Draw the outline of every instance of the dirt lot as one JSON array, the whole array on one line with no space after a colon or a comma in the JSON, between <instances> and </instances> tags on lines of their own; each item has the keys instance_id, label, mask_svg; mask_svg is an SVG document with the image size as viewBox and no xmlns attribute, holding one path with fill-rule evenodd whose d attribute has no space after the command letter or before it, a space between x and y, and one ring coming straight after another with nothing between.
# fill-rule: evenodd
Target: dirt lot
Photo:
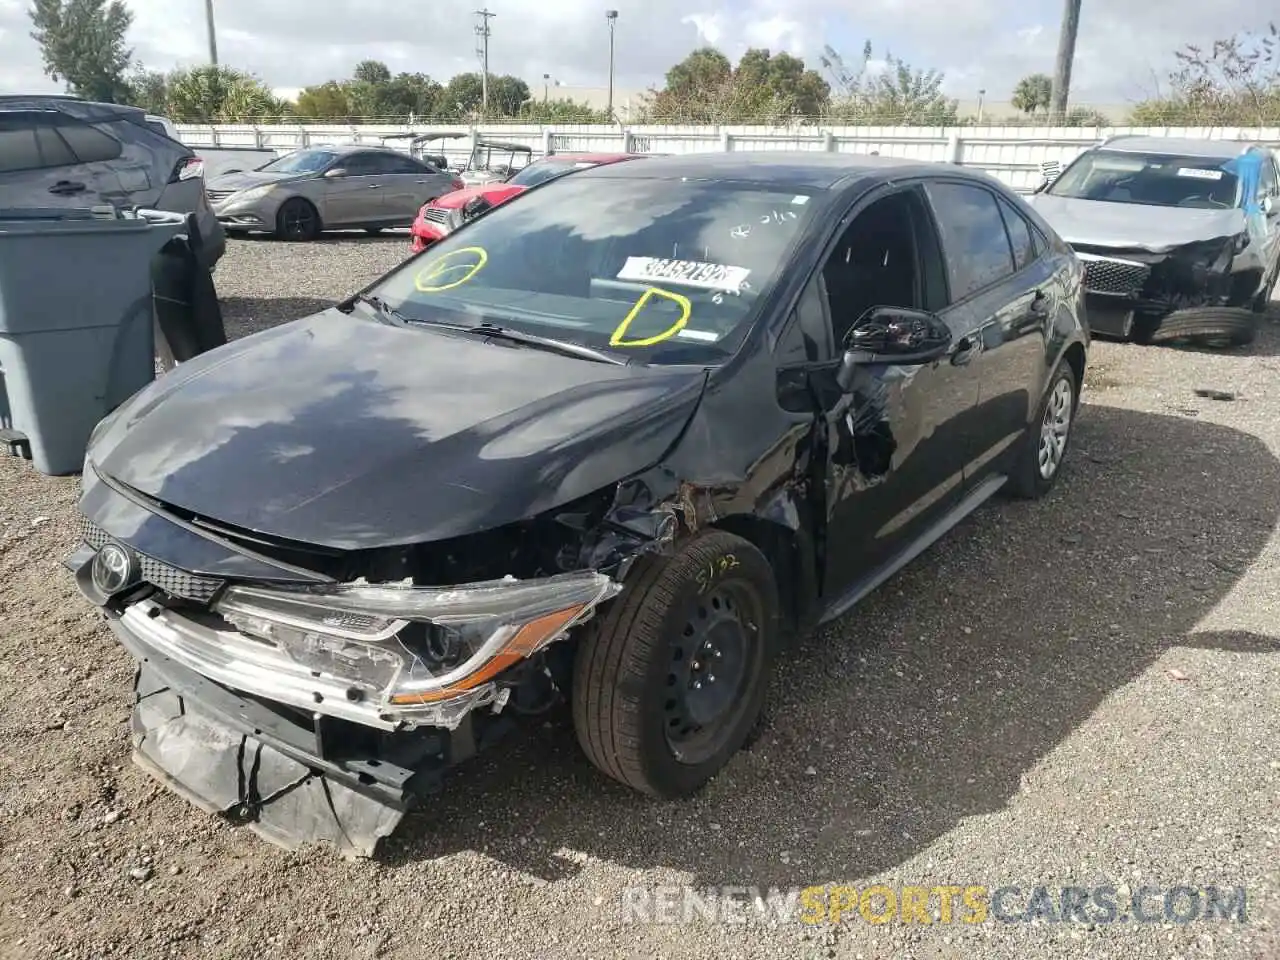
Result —
<instances>
[{"instance_id":1,"label":"dirt lot","mask_svg":"<svg viewBox=\"0 0 1280 960\"><path fill-rule=\"evenodd\" d=\"M547 724L457 774L440 800L408 819L379 862L345 863L321 851L287 854L170 796L129 763L130 664L58 566L75 541L76 479L44 479L19 460L0 459L0 940L4 957L396 957L592 957L1217 958L1280 958L1280 614L1276 517L1280 502L1280 325L1271 324L1255 346L1229 355L1097 344L1069 466L1053 496L1038 504L990 504L836 627L798 641L775 685L766 733L696 800L663 805L635 797L594 774L563 725ZM1248 922L871 924L855 913L839 927L698 921L683 925L623 922L623 888L675 884L781 886L890 884L1020 886L1024 905L1032 887L1247 886ZM405 237L351 238L301 246L235 240L216 277L233 334L310 313L364 283L404 256ZM1200 387L1232 391L1230 402L1197 397Z\"/></svg>"}]
</instances>

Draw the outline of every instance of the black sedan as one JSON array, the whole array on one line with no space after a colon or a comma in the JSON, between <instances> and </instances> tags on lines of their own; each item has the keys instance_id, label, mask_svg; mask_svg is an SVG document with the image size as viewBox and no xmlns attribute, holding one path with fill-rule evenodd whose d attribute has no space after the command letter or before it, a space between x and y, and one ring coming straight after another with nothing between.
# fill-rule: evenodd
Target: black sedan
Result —
<instances>
[{"instance_id":1,"label":"black sedan","mask_svg":"<svg viewBox=\"0 0 1280 960\"><path fill-rule=\"evenodd\" d=\"M1088 350L1079 261L1035 211L994 179L954 167L831 154L731 153L602 166L531 189L519 202L496 207L334 309L237 341L181 365L98 425L84 467L85 542L67 564L139 666L133 726L136 760L206 809L245 820L279 843L325 840L366 855L447 769L521 719L569 702L581 747L604 773L651 796L676 797L697 790L741 748L760 715L770 664L791 636L841 615L996 492L1036 499L1055 484L1068 447Z\"/></svg>"}]
</instances>

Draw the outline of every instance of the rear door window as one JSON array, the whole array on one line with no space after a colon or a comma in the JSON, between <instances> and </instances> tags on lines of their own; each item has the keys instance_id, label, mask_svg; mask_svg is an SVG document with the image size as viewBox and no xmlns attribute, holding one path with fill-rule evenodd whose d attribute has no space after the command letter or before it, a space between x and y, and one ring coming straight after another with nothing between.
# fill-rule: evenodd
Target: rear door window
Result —
<instances>
[{"instance_id":1,"label":"rear door window","mask_svg":"<svg viewBox=\"0 0 1280 960\"><path fill-rule=\"evenodd\" d=\"M79 162L68 143L60 135L56 124L52 119L40 114L24 113L0 114L0 173L47 169L73 165Z\"/></svg>"},{"instance_id":2,"label":"rear door window","mask_svg":"<svg viewBox=\"0 0 1280 960\"><path fill-rule=\"evenodd\" d=\"M66 142L77 159L83 163L102 162L118 159L122 152L121 143L113 137L87 124L74 122L59 125L58 132Z\"/></svg>"},{"instance_id":3,"label":"rear door window","mask_svg":"<svg viewBox=\"0 0 1280 960\"><path fill-rule=\"evenodd\" d=\"M934 208L947 264L951 302L955 303L1012 274L1015 268L1011 245L995 195L980 186L950 181L935 181L927 184L926 189Z\"/></svg>"},{"instance_id":4,"label":"rear door window","mask_svg":"<svg viewBox=\"0 0 1280 960\"><path fill-rule=\"evenodd\" d=\"M1016 270L1021 270L1037 259L1038 253L1031 227L1023 216L1010 204L1002 198L996 199L1003 218L1012 249Z\"/></svg>"}]
</instances>

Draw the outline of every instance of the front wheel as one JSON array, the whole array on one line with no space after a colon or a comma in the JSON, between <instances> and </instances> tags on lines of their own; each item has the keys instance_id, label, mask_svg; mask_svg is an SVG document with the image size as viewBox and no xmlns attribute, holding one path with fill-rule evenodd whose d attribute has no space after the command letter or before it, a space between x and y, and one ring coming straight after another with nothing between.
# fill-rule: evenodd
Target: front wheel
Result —
<instances>
[{"instance_id":1,"label":"front wheel","mask_svg":"<svg viewBox=\"0 0 1280 960\"><path fill-rule=\"evenodd\" d=\"M1078 384L1074 371L1064 358L1055 369L1039 408L1035 425L1029 428L1024 436L1006 488L1013 496L1025 499L1038 499L1048 493L1056 481L1067 453L1078 405Z\"/></svg>"},{"instance_id":2,"label":"front wheel","mask_svg":"<svg viewBox=\"0 0 1280 960\"><path fill-rule=\"evenodd\" d=\"M648 795L671 798L692 794L716 774L744 744L760 716L778 628L778 594L773 572L766 558L749 542L721 530L700 535L672 558L645 557L638 560L621 596L588 630L577 650L572 695L574 724L579 743L593 764L611 778Z\"/></svg>"},{"instance_id":3,"label":"front wheel","mask_svg":"<svg viewBox=\"0 0 1280 960\"><path fill-rule=\"evenodd\" d=\"M277 236L281 239L295 241L310 241L319 236L321 229L319 214L310 202L300 197L294 197L286 201L280 208L277 215Z\"/></svg>"}]
</instances>

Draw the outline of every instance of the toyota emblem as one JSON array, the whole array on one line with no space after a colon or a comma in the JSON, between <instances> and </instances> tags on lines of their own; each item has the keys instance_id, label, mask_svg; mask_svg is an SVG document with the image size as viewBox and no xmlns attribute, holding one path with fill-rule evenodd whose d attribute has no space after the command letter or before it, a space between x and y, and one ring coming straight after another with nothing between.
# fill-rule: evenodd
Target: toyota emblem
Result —
<instances>
[{"instance_id":1,"label":"toyota emblem","mask_svg":"<svg viewBox=\"0 0 1280 960\"><path fill-rule=\"evenodd\" d=\"M137 576L137 565L133 553L127 547L110 541L98 550L92 562L91 576L94 586L103 594L108 597L112 596L133 583Z\"/></svg>"}]
</instances>

